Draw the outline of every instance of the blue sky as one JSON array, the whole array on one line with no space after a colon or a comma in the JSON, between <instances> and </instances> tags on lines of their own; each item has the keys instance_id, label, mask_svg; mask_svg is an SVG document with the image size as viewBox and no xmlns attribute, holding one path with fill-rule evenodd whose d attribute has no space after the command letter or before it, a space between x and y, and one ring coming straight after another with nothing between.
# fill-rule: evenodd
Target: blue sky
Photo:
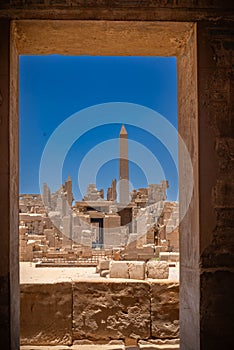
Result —
<instances>
[{"instance_id":1,"label":"blue sky","mask_svg":"<svg viewBox=\"0 0 234 350\"><path fill-rule=\"evenodd\" d=\"M53 55L49 56L20 56L20 193L39 193L39 167L43 151L54 130L69 117L85 108L95 105L112 102L126 102L146 106L158 112L177 129L177 91L176 58L172 57L91 57L83 56L77 57ZM102 144L108 140L114 140L117 146L119 133L124 117L115 114L114 123L91 127L73 143L65 158L62 170L63 181L70 174L73 180L73 191L76 199L82 197L77 179L81 163L94 147ZM134 114L126 126L129 138L154 154L160 164L166 178L169 182L168 199L176 200L178 188L178 176L174 160L163 143L145 129L137 127L134 122ZM89 169L90 173L94 170L97 187L107 189L113 178L118 178L118 162L116 158L101 164L100 169ZM147 187L147 170L130 161L130 180L135 188ZM161 173L155 170L155 183L160 180ZM87 177L84 172L84 182Z\"/></svg>"}]
</instances>

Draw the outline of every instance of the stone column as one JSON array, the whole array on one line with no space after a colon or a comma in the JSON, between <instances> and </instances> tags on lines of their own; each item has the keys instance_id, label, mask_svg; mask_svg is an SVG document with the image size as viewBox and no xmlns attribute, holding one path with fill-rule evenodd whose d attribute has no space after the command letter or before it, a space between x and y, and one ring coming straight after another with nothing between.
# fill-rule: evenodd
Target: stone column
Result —
<instances>
[{"instance_id":1,"label":"stone column","mask_svg":"<svg viewBox=\"0 0 234 350\"><path fill-rule=\"evenodd\" d=\"M0 266L0 348L3 349L15 350L19 349L19 251L18 224L18 139L17 100L16 94L17 90L16 86L10 81L10 21L1 19L0 22L0 123L0 152L1 156L0 169L0 191L1 195L0 206L1 219L0 242L0 255L1 259ZM15 97L10 92L11 85L11 92L15 91ZM14 74L14 66L12 68L11 73ZM11 62L13 66L15 62Z\"/></svg>"}]
</instances>

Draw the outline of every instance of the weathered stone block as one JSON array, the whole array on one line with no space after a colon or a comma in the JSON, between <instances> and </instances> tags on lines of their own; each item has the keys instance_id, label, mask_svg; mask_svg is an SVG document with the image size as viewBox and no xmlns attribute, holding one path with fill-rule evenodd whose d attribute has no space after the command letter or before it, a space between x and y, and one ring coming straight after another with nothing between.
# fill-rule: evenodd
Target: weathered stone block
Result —
<instances>
[{"instance_id":1,"label":"weathered stone block","mask_svg":"<svg viewBox=\"0 0 234 350\"><path fill-rule=\"evenodd\" d=\"M130 262L128 263L129 275L130 279L134 279L143 280L145 279L145 262L144 262L138 261L140 262Z\"/></svg>"},{"instance_id":2,"label":"weathered stone block","mask_svg":"<svg viewBox=\"0 0 234 350\"><path fill-rule=\"evenodd\" d=\"M112 340L108 342L102 342L102 344L98 343L100 342L95 342L85 339L81 339L83 340L75 340L73 343L72 349L69 350L125 350L125 346L123 341L121 340Z\"/></svg>"},{"instance_id":3,"label":"weathered stone block","mask_svg":"<svg viewBox=\"0 0 234 350\"><path fill-rule=\"evenodd\" d=\"M72 350L125 350L125 349L124 345L117 345L101 344L98 344L94 345L80 345L74 346L73 345Z\"/></svg>"},{"instance_id":4,"label":"weathered stone block","mask_svg":"<svg viewBox=\"0 0 234 350\"><path fill-rule=\"evenodd\" d=\"M151 285L151 317L152 327L151 332L152 332L151 336L157 338L178 338L179 334L179 283L161 282L152 282Z\"/></svg>"},{"instance_id":5,"label":"weathered stone block","mask_svg":"<svg viewBox=\"0 0 234 350\"><path fill-rule=\"evenodd\" d=\"M129 277L128 263L125 261L111 261L110 266L110 278L123 278L128 279Z\"/></svg>"},{"instance_id":6,"label":"weathered stone block","mask_svg":"<svg viewBox=\"0 0 234 350\"><path fill-rule=\"evenodd\" d=\"M100 272L104 270L109 270L110 264L110 260L106 260L102 259L104 260L99 260L98 267L98 269Z\"/></svg>"},{"instance_id":7,"label":"weathered stone block","mask_svg":"<svg viewBox=\"0 0 234 350\"><path fill-rule=\"evenodd\" d=\"M24 346L20 346L20 350L71 350L71 347L69 346L61 345L55 346L51 345L53 346L38 346L40 345L34 346L30 345L26 345ZM77 350L76 348L75 350Z\"/></svg>"},{"instance_id":8,"label":"weathered stone block","mask_svg":"<svg viewBox=\"0 0 234 350\"><path fill-rule=\"evenodd\" d=\"M62 345L57 345L53 346L52 344L52 346L48 345L49 346L45 346L35 345L37 346L29 345L22 345L21 347L20 345L20 350L71 350L71 348L70 346ZM72 350L77 350L79 350L75 348L75 349L72 348Z\"/></svg>"},{"instance_id":9,"label":"weathered stone block","mask_svg":"<svg viewBox=\"0 0 234 350\"><path fill-rule=\"evenodd\" d=\"M147 276L148 278L157 279L167 279L169 275L169 266L168 262L164 261L160 261L152 260L153 261L148 261L146 265L146 270Z\"/></svg>"},{"instance_id":10,"label":"weathered stone block","mask_svg":"<svg viewBox=\"0 0 234 350\"><path fill-rule=\"evenodd\" d=\"M156 345L150 344L152 345L141 345L139 346L139 350L179 350L180 348L180 346L178 344L174 345L166 344L160 345Z\"/></svg>"},{"instance_id":11,"label":"weathered stone block","mask_svg":"<svg viewBox=\"0 0 234 350\"><path fill-rule=\"evenodd\" d=\"M110 278L122 278L144 280L145 278L145 262L139 261L111 261L110 266Z\"/></svg>"},{"instance_id":12,"label":"weathered stone block","mask_svg":"<svg viewBox=\"0 0 234 350\"><path fill-rule=\"evenodd\" d=\"M73 340L80 339L100 340L132 338L148 338L150 334L150 299L149 295L150 285L144 282L122 282L106 280L105 282L92 281L90 282L77 282L73 284Z\"/></svg>"},{"instance_id":13,"label":"weathered stone block","mask_svg":"<svg viewBox=\"0 0 234 350\"><path fill-rule=\"evenodd\" d=\"M180 340L179 338L167 339L160 339L156 338L158 339L154 339L140 340L138 341L138 345L139 347L144 345L147 346L147 345L150 346L166 346L168 345L173 346L177 346L179 350Z\"/></svg>"},{"instance_id":14,"label":"weathered stone block","mask_svg":"<svg viewBox=\"0 0 234 350\"><path fill-rule=\"evenodd\" d=\"M159 256L162 261L166 261L179 262L179 253L177 252L160 252Z\"/></svg>"},{"instance_id":15,"label":"weathered stone block","mask_svg":"<svg viewBox=\"0 0 234 350\"><path fill-rule=\"evenodd\" d=\"M21 318L20 322L21 326L21 343L24 344L55 345L59 344L68 345L72 344L72 287L70 283L58 283L54 284L39 284L21 285Z\"/></svg>"}]
</instances>

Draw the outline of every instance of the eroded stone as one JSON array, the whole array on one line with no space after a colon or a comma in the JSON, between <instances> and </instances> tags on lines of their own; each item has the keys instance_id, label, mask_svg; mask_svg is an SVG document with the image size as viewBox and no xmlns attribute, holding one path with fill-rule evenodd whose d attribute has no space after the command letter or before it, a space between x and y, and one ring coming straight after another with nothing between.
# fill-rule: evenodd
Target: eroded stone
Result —
<instances>
[{"instance_id":1,"label":"eroded stone","mask_svg":"<svg viewBox=\"0 0 234 350\"><path fill-rule=\"evenodd\" d=\"M72 287L70 283L57 283L55 284L39 284L21 285L21 318L20 322L21 326L21 343L24 344L55 345L59 344L68 345L72 344L72 321L71 317L72 313Z\"/></svg>"},{"instance_id":2,"label":"eroded stone","mask_svg":"<svg viewBox=\"0 0 234 350\"><path fill-rule=\"evenodd\" d=\"M150 334L150 304L149 293L150 289L149 284L142 282L117 282L108 280L104 282L81 282L73 284L73 300L74 304L73 315L73 339L78 339L87 338L91 340L135 338L148 338Z\"/></svg>"},{"instance_id":3,"label":"eroded stone","mask_svg":"<svg viewBox=\"0 0 234 350\"><path fill-rule=\"evenodd\" d=\"M167 279L169 275L169 266L168 262L164 261L160 261L152 260L153 261L148 261L146 265L147 274L148 278L159 279Z\"/></svg>"},{"instance_id":4,"label":"eroded stone","mask_svg":"<svg viewBox=\"0 0 234 350\"><path fill-rule=\"evenodd\" d=\"M98 269L100 272L104 270L109 270L110 262L110 260L106 260L102 259L104 260L99 260L98 265Z\"/></svg>"},{"instance_id":5,"label":"eroded stone","mask_svg":"<svg viewBox=\"0 0 234 350\"><path fill-rule=\"evenodd\" d=\"M111 261L110 266L110 278L122 278L129 279L129 274L128 263L125 261Z\"/></svg>"},{"instance_id":6,"label":"eroded stone","mask_svg":"<svg viewBox=\"0 0 234 350\"><path fill-rule=\"evenodd\" d=\"M179 334L179 283L157 283L151 283L151 307L152 337L159 338L178 338Z\"/></svg>"},{"instance_id":7,"label":"eroded stone","mask_svg":"<svg viewBox=\"0 0 234 350\"><path fill-rule=\"evenodd\" d=\"M128 264L129 278L132 279L144 280L145 278L145 262L138 261L140 262L135 261L133 262L129 262Z\"/></svg>"}]
</instances>

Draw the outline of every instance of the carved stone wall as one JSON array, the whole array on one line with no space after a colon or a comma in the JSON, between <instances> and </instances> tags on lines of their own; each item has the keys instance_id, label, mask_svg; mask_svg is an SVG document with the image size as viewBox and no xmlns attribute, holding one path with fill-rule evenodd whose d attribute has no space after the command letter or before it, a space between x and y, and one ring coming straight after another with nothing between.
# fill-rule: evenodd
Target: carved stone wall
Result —
<instances>
[{"instance_id":1,"label":"carved stone wall","mask_svg":"<svg viewBox=\"0 0 234 350\"><path fill-rule=\"evenodd\" d=\"M234 281L234 160L233 148L234 144L234 120L233 116L234 96L234 71L233 67L234 59L233 53L234 45L234 25L230 23L202 24L198 25L198 82L199 142L199 165L202 170L202 175L199 180L200 184L200 211L199 215L200 223L200 264L201 268L200 283L200 304L201 349L205 348L232 347L230 322L234 320L234 311L229 306L233 299Z\"/></svg>"}]
</instances>

